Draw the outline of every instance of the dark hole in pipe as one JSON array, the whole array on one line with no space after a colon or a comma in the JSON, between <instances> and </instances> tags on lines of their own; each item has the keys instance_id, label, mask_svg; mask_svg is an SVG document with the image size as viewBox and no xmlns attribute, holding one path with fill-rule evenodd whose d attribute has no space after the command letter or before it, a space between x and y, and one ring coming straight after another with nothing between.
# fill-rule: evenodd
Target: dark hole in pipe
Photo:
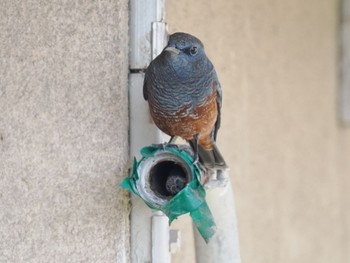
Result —
<instances>
[{"instance_id":1,"label":"dark hole in pipe","mask_svg":"<svg viewBox=\"0 0 350 263\"><path fill-rule=\"evenodd\" d=\"M150 171L150 188L154 193L162 198L170 199L185 187L188 182L188 175L186 175L186 170L179 164L172 161L163 161L156 164Z\"/></svg>"}]
</instances>

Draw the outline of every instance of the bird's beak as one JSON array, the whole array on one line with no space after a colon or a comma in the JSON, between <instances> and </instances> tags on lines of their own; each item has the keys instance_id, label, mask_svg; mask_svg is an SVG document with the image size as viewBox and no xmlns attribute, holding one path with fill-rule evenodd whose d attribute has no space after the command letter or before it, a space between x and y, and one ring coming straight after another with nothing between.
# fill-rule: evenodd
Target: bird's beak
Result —
<instances>
[{"instance_id":1,"label":"bird's beak","mask_svg":"<svg viewBox=\"0 0 350 263\"><path fill-rule=\"evenodd\" d=\"M177 55L182 52L178 49L174 47L169 46L171 47L167 47L163 50L168 51L174 53Z\"/></svg>"}]
</instances>

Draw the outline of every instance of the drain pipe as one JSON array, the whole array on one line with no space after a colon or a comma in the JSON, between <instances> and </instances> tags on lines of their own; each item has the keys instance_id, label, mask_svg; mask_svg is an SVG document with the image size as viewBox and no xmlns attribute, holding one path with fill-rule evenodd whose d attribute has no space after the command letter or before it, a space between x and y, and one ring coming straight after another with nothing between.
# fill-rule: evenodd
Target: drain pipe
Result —
<instances>
[{"instance_id":1,"label":"drain pipe","mask_svg":"<svg viewBox=\"0 0 350 263\"><path fill-rule=\"evenodd\" d=\"M219 262L222 263L241 263L238 238L238 233L236 215L232 186L228 176L220 174L217 177L208 182L206 199L213 215L217 226L217 231L208 244L205 243L196 228L194 227L195 246L196 254L196 262L205 263Z\"/></svg>"},{"instance_id":2,"label":"drain pipe","mask_svg":"<svg viewBox=\"0 0 350 263\"><path fill-rule=\"evenodd\" d=\"M165 12L164 0L130 0L129 39L130 46L129 63L130 70L129 79L130 130L130 155L140 159L140 152L141 148L152 143L162 143L162 137L161 133L152 122L149 114L148 105L143 98L143 87L144 71L150 63L162 50L166 43L166 26L164 22L164 10ZM167 217L161 212L155 212L144 205L143 201L139 198L132 196L131 201L132 205L131 214L131 263L143 263L147 262L158 263L170 263L169 236L169 222Z\"/></svg>"}]
</instances>

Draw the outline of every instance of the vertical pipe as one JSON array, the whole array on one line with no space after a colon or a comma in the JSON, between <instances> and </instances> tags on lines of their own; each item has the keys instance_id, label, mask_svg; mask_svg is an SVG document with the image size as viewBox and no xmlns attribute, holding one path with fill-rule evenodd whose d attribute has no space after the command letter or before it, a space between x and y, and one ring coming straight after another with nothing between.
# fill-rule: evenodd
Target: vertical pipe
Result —
<instances>
[{"instance_id":1,"label":"vertical pipe","mask_svg":"<svg viewBox=\"0 0 350 263\"><path fill-rule=\"evenodd\" d=\"M155 212L152 218L152 263L165 263L170 262L170 258L169 237L170 233L169 232L169 221L167 217L161 212L157 211L159 212Z\"/></svg>"},{"instance_id":2,"label":"vertical pipe","mask_svg":"<svg viewBox=\"0 0 350 263\"><path fill-rule=\"evenodd\" d=\"M132 157L135 156L140 159L139 149L151 142L160 140L160 136L155 128L152 124L148 115L148 106L143 100L142 95L143 73L134 73L129 75L129 87L130 115L130 153ZM151 262L152 255L151 252L151 225L152 211L145 205L141 199L131 195L131 201L132 205L131 212L131 263L140 263Z\"/></svg>"},{"instance_id":3,"label":"vertical pipe","mask_svg":"<svg viewBox=\"0 0 350 263\"><path fill-rule=\"evenodd\" d=\"M241 263L240 257L238 239L237 221L236 218L233 193L230 181L228 181L225 186L221 186L208 190L206 198L208 204L214 217L217 227L217 232L211 239L208 244L205 243L198 231L194 228L196 256L196 261L202 263L210 263L214 262L227 263Z\"/></svg>"},{"instance_id":4,"label":"vertical pipe","mask_svg":"<svg viewBox=\"0 0 350 263\"><path fill-rule=\"evenodd\" d=\"M166 35L164 20L164 0L130 0L130 18L129 25L130 47L129 62L131 72L129 76L130 125L130 156L140 158L140 149L144 146L154 143L158 143L162 142L162 137L161 133L152 122L149 115L148 106L143 97L143 80L144 76L143 72L147 67L153 58L159 54L165 45ZM133 196L131 200L132 204L131 217L131 262L136 263L157 262L170 263L169 248L169 230L168 219L165 215L157 213L155 214L144 204L142 200ZM159 259L163 261L156 261Z\"/></svg>"}]
</instances>

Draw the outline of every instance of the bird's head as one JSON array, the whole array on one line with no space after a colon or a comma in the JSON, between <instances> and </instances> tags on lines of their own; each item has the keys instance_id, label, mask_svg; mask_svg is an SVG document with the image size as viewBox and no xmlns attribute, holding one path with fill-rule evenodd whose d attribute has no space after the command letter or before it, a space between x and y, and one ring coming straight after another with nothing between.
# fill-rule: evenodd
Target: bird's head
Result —
<instances>
[{"instance_id":1,"label":"bird's head","mask_svg":"<svg viewBox=\"0 0 350 263\"><path fill-rule=\"evenodd\" d=\"M197 38L189 34L178 32L180 33L175 33L171 35L170 34L169 40L167 45L164 49L165 52L170 52L172 55L179 56L184 59L197 60L204 56L205 56L204 49L204 47L201 41Z\"/></svg>"}]
</instances>

